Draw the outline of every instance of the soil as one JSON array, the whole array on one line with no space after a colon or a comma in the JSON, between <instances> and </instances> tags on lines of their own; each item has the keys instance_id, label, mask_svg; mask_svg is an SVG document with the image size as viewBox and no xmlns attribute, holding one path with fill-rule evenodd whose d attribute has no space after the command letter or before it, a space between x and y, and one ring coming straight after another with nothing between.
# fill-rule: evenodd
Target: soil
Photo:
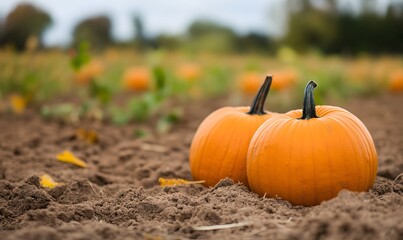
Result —
<instances>
[{"instance_id":1,"label":"soil","mask_svg":"<svg viewBox=\"0 0 403 240\"><path fill-rule=\"evenodd\" d=\"M403 239L403 177L394 180L403 170L403 109L403 95L383 95L375 98L357 99L346 103L344 107L358 116L368 128L375 142L379 158L379 171L375 184L369 192L357 193L344 190L335 198L314 207L294 206L281 199L261 198L240 184L225 178L213 188L207 188L200 185L190 185L161 188L158 184L158 177L191 179L188 163L189 146L194 133L203 118L213 110L226 104L223 100L195 104L186 110L185 118L166 135L153 134L143 138L134 137L133 130L141 127L151 129L151 124L134 125L119 127L109 124L89 121L74 125L53 121L46 121L33 111L20 116L0 113L0 239L194 239L389 239ZM89 164L88 168L81 168L57 161L55 155L65 149L70 150ZM93 145L76 138L75 133L78 127L95 130L100 140ZM46 173L64 184L53 189L40 188L39 176ZM197 227L241 222L241 226L218 230L199 230Z\"/></svg>"}]
</instances>

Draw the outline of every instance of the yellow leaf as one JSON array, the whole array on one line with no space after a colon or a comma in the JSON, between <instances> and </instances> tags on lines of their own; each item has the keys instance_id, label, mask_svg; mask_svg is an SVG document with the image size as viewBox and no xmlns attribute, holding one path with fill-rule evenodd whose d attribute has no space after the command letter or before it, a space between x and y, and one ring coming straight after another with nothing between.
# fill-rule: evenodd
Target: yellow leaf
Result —
<instances>
[{"instance_id":1,"label":"yellow leaf","mask_svg":"<svg viewBox=\"0 0 403 240\"><path fill-rule=\"evenodd\" d=\"M78 128L76 132L76 137L81 140L91 144L93 144L98 141L98 137L96 132L92 130L87 130L82 128Z\"/></svg>"},{"instance_id":2,"label":"yellow leaf","mask_svg":"<svg viewBox=\"0 0 403 240\"><path fill-rule=\"evenodd\" d=\"M40 177L40 184L42 187L49 188L53 188L62 184L63 183L59 183L53 180L49 175L45 174Z\"/></svg>"},{"instance_id":3,"label":"yellow leaf","mask_svg":"<svg viewBox=\"0 0 403 240\"><path fill-rule=\"evenodd\" d=\"M174 186L178 185L191 184L198 184L206 182L204 180L198 181L189 181L182 179L171 179L159 178L159 182L161 187Z\"/></svg>"},{"instance_id":4,"label":"yellow leaf","mask_svg":"<svg viewBox=\"0 0 403 240\"><path fill-rule=\"evenodd\" d=\"M58 154L57 156L57 160L68 163L84 168L87 167L87 164L82 160L76 157L72 152L68 151L64 151L64 152Z\"/></svg>"},{"instance_id":5,"label":"yellow leaf","mask_svg":"<svg viewBox=\"0 0 403 240\"><path fill-rule=\"evenodd\" d=\"M12 96L11 94L9 101L10 101L10 105L11 109L14 113L19 114L23 113L26 107L27 101L26 103L26 99L22 96L18 94L13 94Z\"/></svg>"}]
</instances>

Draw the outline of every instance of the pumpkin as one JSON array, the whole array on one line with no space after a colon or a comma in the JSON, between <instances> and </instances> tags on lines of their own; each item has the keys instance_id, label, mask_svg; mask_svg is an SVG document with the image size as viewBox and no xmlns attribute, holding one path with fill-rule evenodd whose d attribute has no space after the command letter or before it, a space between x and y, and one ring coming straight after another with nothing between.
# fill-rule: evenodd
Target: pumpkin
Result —
<instances>
[{"instance_id":1,"label":"pumpkin","mask_svg":"<svg viewBox=\"0 0 403 240\"><path fill-rule=\"evenodd\" d=\"M401 92L403 92L403 69L401 70L397 70L391 73L389 77L389 86L388 86L390 91L394 93Z\"/></svg>"},{"instance_id":2,"label":"pumpkin","mask_svg":"<svg viewBox=\"0 0 403 240\"><path fill-rule=\"evenodd\" d=\"M305 91L303 110L296 110L270 118L257 130L250 144L247 157L247 175L250 188L255 192L262 196L283 198L296 205L312 206L335 197L341 189L347 189L353 191L367 191L374 183L377 171L377 153L371 136L363 123L351 113L339 107L331 106L315 106L313 95L313 89L317 86L315 82L311 81L307 85Z\"/></svg>"},{"instance_id":3,"label":"pumpkin","mask_svg":"<svg viewBox=\"0 0 403 240\"><path fill-rule=\"evenodd\" d=\"M138 92L145 91L151 88L151 74L148 68L144 67L131 67L125 71L122 81L125 88L131 91Z\"/></svg>"},{"instance_id":4,"label":"pumpkin","mask_svg":"<svg viewBox=\"0 0 403 240\"><path fill-rule=\"evenodd\" d=\"M252 102L251 107L223 107L210 114L201 124L197 130L192 141L190 149L190 167L194 180L204 180L206 186L213 186L218 183L221 179L228 177L237 182L241 182L247 186L246 167L246 156L249 144L252 137L255 132L262 123L275 114L264 111L264 104L273 78L269 75L265 80L262 86Z\"/></svg>"},{"instance_id":5,"label":"pumpkin","mask_svg":"<svg viewBox=\"0 0 403 240\"><path fill-rule=\"evenodd\" d=\"M199 65L194 63L188 63L180 65L176 71L177 76L181 79L191 82L192 82L200 78L201 74L201 69Z\"/></svg>"},{"instance_id":6,"label":"pumpkin","mask_svg":"<svg viewBox=\"0 0 403 240\"><path fill-rule=\"evenodd\" d=\"M274 72L273 73L274 78L275 76L276 81L274 81L271 87L271 89L279 91L282 91L288 89L292 86L297 82L298 76L296 72L294 70L290 69L288 70L281 70Z\"/></svg>"},{"instance_id":7,"label":"pumpkin","mask_svg":"<svg viewBox=\"0 0 403 240\"><path fill-rule=\"evenodd\" d=\"M85 65L80 68L76 74L75 78L76 82L80 85L86 85L94 79L102 74L103 70L103 66L101 62L100 61L96 61L94 60Z\"/></svg>"},{"instance_id":8,"label":"pumpkin","mask_svg":"<svg viewBox=\"0 0 403 240\"><path fill-rule=\"evenodd\" d=\"M243 94L247 95L251 95L251 96L256 93L259 89L261 85L261 81L262 77L261 74L259 74L255 72L249 72L242 74L239 78L239 87ZM277 77L276 80L277 82ZM273 82L272 85L274 84Z\"/></svg>"}]
</instances>

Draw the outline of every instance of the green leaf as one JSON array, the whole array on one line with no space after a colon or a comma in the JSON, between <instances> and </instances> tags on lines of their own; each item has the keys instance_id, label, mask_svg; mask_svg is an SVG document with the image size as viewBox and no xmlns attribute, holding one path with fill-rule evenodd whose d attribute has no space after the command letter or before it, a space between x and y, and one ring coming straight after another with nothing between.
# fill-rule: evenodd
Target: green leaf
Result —
<instances>
[{"instance_id":1,"label":"green leaf","mask_svg":"<svg viewBox=\"0 0 403 240\"><path fill-rule=\"evenodd\" d=\"M133 132L133 136L137 138L143 138L149 136L150 134L147 130L141 129L135 129Z\"/></svg>"},{"instance_id":2,"label":"green leaf","mask_svg":"<svg viewBox=\"0 0 403 240\"><path fill-rule=\"evenodd\" d=\"M156 91L163 91L165 87L166 83L166 78L164 70L162 69L163 68L158 66L153 68L153 74L155 82Z\"/></svg>"},{"instance_id":3,"label":"green leaf","mask_svg":"<svg viewBox=\"0 0 403 240\"><path fill-rule=\"evenodd\" d=\"M112 97L112 93L110 89L106 86L101 84L96 81L92 80L94 81L90 81L90 96L98 100L99 102L103 104L108 104L110 101Z\"/></svg>"},{"instance_id":4,"label":"green leaf","mask_svg":"<svg viewBox=\"0 0 403 240\"><path fill-rule=\"evenodd\" d=\"M174 109L166 115L159 119L157 123L156 129L158 133L165 133L169 131L173 126L176 123L180 120L183 114L182 110L180 109Z\"/></svg>"},{"instance_id":5,"label":"green leaf","mask_svg":"<svg viewBox=\"0 0 403 240\"><path fill-rule=\"evenodd\" d=\"M81 42L76 50L76 53L74 57L72 58L70 63L72 67L75 71L79 70L81 67L90 61L89 46L88 42Z\"/></svg>"},{"instance_id":6,"label":"green leaf","mask_svg":"<svg viewBox=\"0 0 403 240\"><path fill-rule=\"evenodd\" d=\"M134 119L138 121L143 121L149 118L151 112L150 109L150 104L144 99L138 99L134 98L130 100L128 106L128 110L133 118Z\"/></svg>"},{"instance_id":7,"label":"green leaf","mask_svg":"<svg viewBox=\"0 0 403 240\"><path fill-rule=\"evenodd\" d=\"M124 125L130 122L131 118L132 118L130 112L125 111L117 107L113 107L109 109L109 113L111 117L111 120L114 124L119 125Z\"/></svg>"}]
</instances>

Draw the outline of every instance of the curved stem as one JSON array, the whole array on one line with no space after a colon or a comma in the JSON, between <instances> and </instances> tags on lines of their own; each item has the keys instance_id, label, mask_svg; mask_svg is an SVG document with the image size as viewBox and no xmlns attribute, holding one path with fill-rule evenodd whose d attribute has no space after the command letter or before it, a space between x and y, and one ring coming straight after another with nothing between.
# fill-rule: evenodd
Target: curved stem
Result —
<instances>
[{"instance_id":1,"label":"curved stem","mask_svg":"<svg viewBox=\"0 0 403 240\"><path fill-rule=\"evenodd\" d=\"M314 89L316 86L317 88L317 83L311 80L312 81L309 81L305 88L304 97L303 108L302 117L298 119L304 119L308 120L312 118L319 118L316 114L315 104L313 95Z\"/></svg>"},{"instance_id":2,"label":"curved stem","mask_svg":"<svg viewBox=\"0 0 403 240\"><path fill-rule=\"evenodd\" d=\"M255 114L262 115L266 114L264 110L264 106L272 81L272 76L266 76L265 80L251 104L250 111L246 113L251 115Z\"/></svg>"}]
</instances>

